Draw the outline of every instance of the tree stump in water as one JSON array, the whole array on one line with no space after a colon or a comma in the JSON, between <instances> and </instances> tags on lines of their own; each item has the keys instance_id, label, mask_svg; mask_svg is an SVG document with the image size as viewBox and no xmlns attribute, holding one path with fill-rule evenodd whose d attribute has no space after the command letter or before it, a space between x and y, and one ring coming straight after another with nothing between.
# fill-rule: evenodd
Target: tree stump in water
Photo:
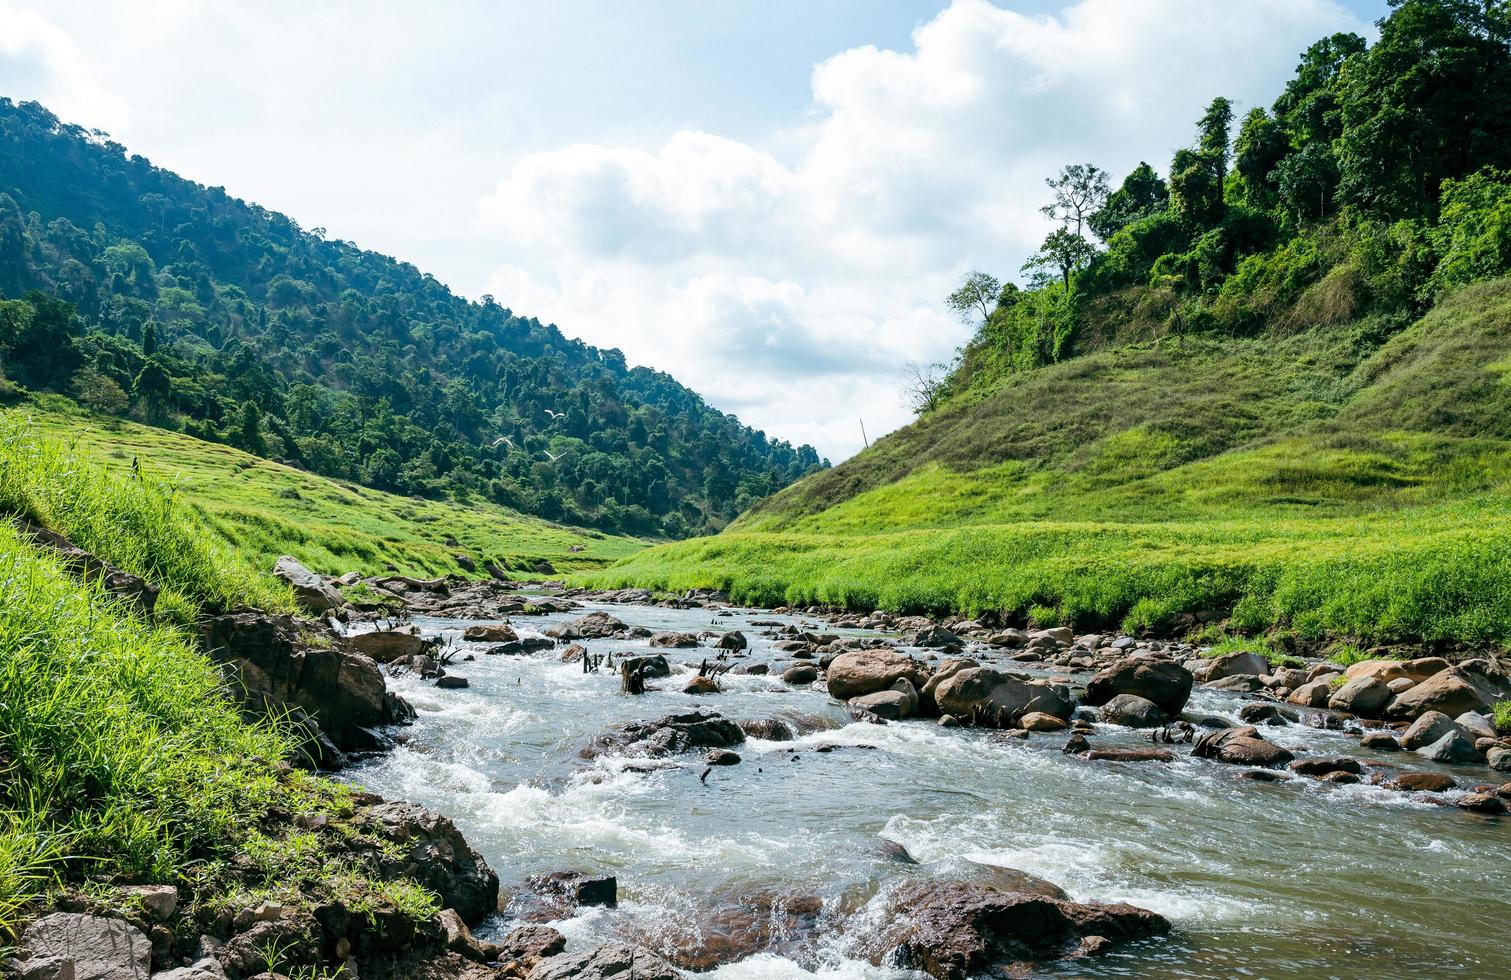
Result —
<instances>
[{"instance_id":1,"label":"tree stump in water","mask_svg":"<svg viewBox=\"0 0 1511 980\"><path fill-rule=\"evenodd\" d=\"M644 672L647 661L643 659L623 658L620 663L621 683L622 692L634 695L643 694L645 690Z\"/></svg>"}]
</instances>

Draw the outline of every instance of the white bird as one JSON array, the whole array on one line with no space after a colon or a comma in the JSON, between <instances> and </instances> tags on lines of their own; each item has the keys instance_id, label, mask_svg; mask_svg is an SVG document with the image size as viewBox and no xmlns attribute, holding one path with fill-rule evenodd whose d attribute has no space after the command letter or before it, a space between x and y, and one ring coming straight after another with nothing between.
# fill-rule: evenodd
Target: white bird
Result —
<instances>
[{"instance_id":1,"label":"white bird","mask_svg":"<svg viewBox=\"0 0 1511 980\"><path fill-rule=\"evenodd\" d=\"M542 451L550 460L553 464L563 457L566 453L554 454L548 451Z\"/></svg>"},{"instance_id":2,"label":"white bird","mask_svg":"<svg viewBox=\"0 0 1511 980\"><path fill-rule=\"evenodd\" d=\"M496 448L499 444L508 444L512 449L515 448L513 442L506 435L496 440L492 443L492 448Z\"/></svg>"},{"instance_id":3,"label":"white bird","mask_svg":"<svg viewBox=\"0 0 1511 980\"><path fill-rule=\"evenodd\" d=\"M544 410L547 415L551 417L553 421L565 416L565 412L556 412L548 408Z\"/></svg>"}]
</instances>

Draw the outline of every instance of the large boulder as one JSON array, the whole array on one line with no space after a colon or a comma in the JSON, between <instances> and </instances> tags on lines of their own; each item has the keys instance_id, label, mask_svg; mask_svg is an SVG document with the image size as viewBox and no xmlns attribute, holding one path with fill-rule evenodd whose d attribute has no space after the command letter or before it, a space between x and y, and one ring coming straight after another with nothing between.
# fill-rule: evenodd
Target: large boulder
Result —
<instances>
[{"instance_id":1,"label":"large boulder","mask_svg":"<svg viewBox=\"0 0 1511 980\"><path fill-rule=\"evenodd\" d=\"M1458 731L1450 731L1432 743L1416 749L1417 754L1436 762L1451 764L1475 764L1483 761L1483 757L1471 741Z\"/></svg>"},{"instance_id":2,"label":"large boulder","mask_svg":"<svg viewBox=\"0 0 1511 980\"><path fill-rule=\"evenodd\" d=\"M728 748L743 742L746 736L739 725L715 712L694 711L653 720L634 721L610 730L598 736L589 750L589 755L610 751L619 751L626 755L661 757L701 748Z\"/></svg>"},{"instance_id":3,"label":"large boulder","mask_svg":"<svg viewBox=\"0 0 1511 980\"><path fill-rule=\"evenodd\" d=\"M1164 934L1171 928L1167 920L1153 912L1126 904L1077 903L1032 892L999 890L977 882L934 878L914 878L897 885L888 900L889 921L874 942L874 960L921 971L940 980L961 980L994 972L1010 964L1100 953L1113 943Z\"/></svg>"},{"instance_id":4,"label":"large boulder","mask_svg":"<svg viewBox=\"0 0 1511 980\"><path fill-rule=\"evenodd\" d=\"M560 953L542 960L528 976L528 980L682 980L679 971L663 958L645 948L617 942L582 951Z\"/></svg>"},{"instance_id":5,"label":"large boulder","mask_svg":"<svg viewBox=\"0 0 1511 980\"><path fill-rule=\"evenodd\" d=\"M469 926L475 926L497 911L500 879L480 854L471 847L450 819L407 801L380 802L368 811L367 819L380 837L392 845L376 853L379 869L386 879L408 878L437 894L443 908L453 908Z\"/></svg>"},{"instance_id":6,"label":"large boulder","mask_svg":"<svg viewBox=\"0 0 1511 980\"><path fill-rule=\"evenodd\" d=\"M1192 673L1173 661L1147 657L1131 657L1123 660L1095 674L1087 684L1085 703L1094 706L1102 706L1120 694L1132 694L1148 700L1172 717L1177 716L1184 707L1189 697L1194 679Z\"/></svg>"},{"instance_id":7,"label":"large boulder","mask_svg":"<svg viewBox=\"0 0 1511 980\"><path fill-rule=\"evenodd\" d=\"M917 710L919 697L911 682L905 678L900 678L893 686L885 690L851 699L848 703L852 706L866 710L886 720L899 720L913 716Z\"/></svg>"},{"instance_id":8,"label":"large boulder","mask_svg":"<svg viewBox=\"0 0 1511 980\"><path fill-rule=\"evenodd\" d=\"M1437 711L1427 711L1418 717L1401 736L1400 741L1401 747L1409 751L1414 751L1437 741L1450 733L1463 733L1463 729L1445 714Z\"/></svg>"},{"instance_id":9,"label":"large boulder","mask_svg":"<svg viewBox=\"0 0 1511 980\"><path fill-rule=\"evenodd\" d=\"M345 601L341 594L322 577L312 571L290 556L282 556L274 563L273 574L290 586L299 604L310 612L318 614L337 609L344 605Z\"/></svg>"},{"instance_id":10,"label":"large boulder","mask_svg":"<svg viewBox=\"0 0 1511 980\"><path fill-rule=\"evenodd\" d=\"M464 641L500 644L516 642L519 638L516 630L509 623L482 623L467 627L462 636Z\"/></svg>"},{"instance_id":11,"label":"large boulder","mask_svg":"<svg viewBox=\"0 0 1511 980\"><path fill-rule=\"evenodd\" d=\"M1235 675L1263 675L1269 673L1270 665L1262 655L1253 652L1239 651L1212 658L1197 665L1192 672L1196 680L1203 682L1209 682Z\"/></svg>"},{"instance_id":12,"label":"large boulder","mask_svg":"<svg viewBox=\"0 0 1511 980\"><path fill-rule=\"evenodd\" d=\"M1292 691L1286 700L1291 703L1310 708L1326 708L1332 693L1332 689L1330 681L1331 674L1328 678L1321 678L1303 684Z\"/></svg>"},{"instance_id":13,"label":"large boulder","mask_svg":"<svg viewBox=\"0 0 1511 980\"><path fill-rule=\"evenodd\" d=\"M253 612L210 617L202 625L202 647L219 666L246 711L256 715L282 716L294 708L316 735L328 737L340 750L363 751L378 747L382 741L370 730L379 726L403 723L413 719L413 709L396 695L388 693L382 673L371 658L341 650L333 643L310 643L307 638L308 629L289 618ZM324 764L340 760L315 759Z\"/></svg>"},{"instance_id":14,"label":"large boulder","mask_svg":"<svg viewBox=\"0 0 1511 980\"><path fill-rule=\"evenodd\" d=\"M1100 708L1100 714L1103 721L1113 724L1136 728L1155 727L1169 723L1169 716L1151 701L1133 694L1122 694L1113 698Z\"/></svg>"},{"instance_id":15,"label":"large boulder","mask_svg":"<svg viewBox=\"0 0 1511 980\"><path fill-rule=\"evenodd\" d=\"M1455 717L1465 712L1488 712L1498 700L1511 698L1511 677L1483 660L1470 660L1434 674L1408 690L1395 696L1386 709L1386 717L1393 719L1414 719L1430 709Z\"/></svg>"},{"instance_id":16,"label":"large boulder","mask_svg":"<svg viewBox=\"0 0 1511 980\"><path fill-rule=\"evenodd\" d=\"M940 714L935 698L935 692L940 684L960 671L981 666L978 661L968 658L951 658L943 661L919 690L920 698L918 713L925 717L936 717Z\"/></svg>"},{"instance_id":17,"label":"large boulder","mask_svg":"<svg viewBox=\"0 0 1511 980\"><path fill-rule=\"evenodd\" d=\"M955 671L933 690L937 711L967 722L1002 727L1031 712L1041 712L1067 720L1075 706L1063 689L1044 683L1029 681L1008 673L987 667L973 667Z\"/></svg>"},{"instance_id":18,"label":"large boulder","mask_svg":"<svg viewBox=\"0 0 1511 980\"><path fill-rule=\"evenodd\" d=\"M1245 726L1208 732L1197 738L1192 752L1194 756L1232 764L1271 768L1278 768L1292 762L1295 756L1287 750L1264 739L1253 726Z\"/></svg>"},{"instance_id":19,"label":"large boulder","mask_svg":"<svg viewBox=\"0 0 1511 980\"><path fill-rule=\"evenodd\" d=\"M1328 704L1330 708L1369 718L1378 718L1393 695L1386 682L1375 676L1364 676L1349 680L1331 694Z\"/></svg>"},{"instance_id":20,"label":"large boulder","mask_svg":"<svg viewBox=\"0 0 1511 980\"><path fill-rule=\"evenodd\" d=\"M26 962L37 964L50 959L57 963L57 972L51 975L79 980L139 980L149 975L152 943L142 931L123 920L75 913L60 912L44 916L29 925L22 936L21 976L27 975ZM44 976L39 972L31 972L35 976Z\"/></svg>"},{"instance_id":21,"label":"large boulder","mask_svg":"<svg viewBox=\"0 0 1511 980\"><path fill-rule=\"evenodd\" d=\"M388 664L401 659L427 653L434 644L413 633L399 630L385 630L355 634L347 637L345 643L349 651L368 657L380 664Z\"/></svg>"},{"instance_id":22,"label":"large boulder","mask_svg":"<svg viewBox=\"0 0 1511 980\"><path fill-rule=\"evenodd\" d=\"M594 639L622 637L628 633L629 627L619 619L605 612L597 611L583 615L567 623L545 629L546 635L563 640Z\"/></svg>"},{"instance_id":23,"label":"large boulder","mask_svg":"<svg viewBox=\"0 0 1511 980\"><path fill-rule=\"evenodd\" d=\"M1406 661L1391 659L1381 659L1360 661L1350 665L1343 672L1349 680L1366 677L1374 677L1386 683L1400 679L1407 679L1418 683L1440 672L1449 668L1450 664L1444 659L1437 656Z\"/></svg>"},{"instance_id":24,"label":"large boulder","mask_svg":"<svg viewBox=\"0 0 1511 980\"><path fill-rule=\"evenodd\" d=\"M927 666L889 647L843 653L835 657L828 667L826 675L828 689L831 696L842 701L890 688L900 679L908 679L916 688L924 686L929 674Z\"/></svg>"}]
</instances>

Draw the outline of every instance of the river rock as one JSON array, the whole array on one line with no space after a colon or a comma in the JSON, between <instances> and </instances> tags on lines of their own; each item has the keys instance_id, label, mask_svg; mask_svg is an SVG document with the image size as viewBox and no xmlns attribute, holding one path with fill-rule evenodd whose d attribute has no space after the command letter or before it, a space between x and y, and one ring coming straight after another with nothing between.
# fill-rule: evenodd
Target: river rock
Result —
<instances>
[{"instance_id":1,"label":"river rock","mask_svg":"<svg viewBox=\"0 0 1511 980\"><path fill-rule=\"evenodd\" d=\"M1496 739L1499 737L1492 716L1479 712L1465 712L1454 719L1455 724L1462 730L1467 737L1477 740L1484 738Z\"/></svg>"},{"instance_id":2,"label":"river rock","mask_svg":"<svg viewBox=\"0 0 1511 980\"><path fill-rule=\"evenodd\" d=\"M1433 674L1411 689L1395 697L1386 710L1387 717L1394 719L1412 719L1429 710L1436 710L1453 717L1469 712L1488 712L1497 701L1511 697L1511 677L1485 660L1470 660Z\"/></svg>"},{"instance_id":3,"label":"river rock","mask_svg":"<svg viewBox=\"0 0 1511 980\"><path fill-rule=\"evenodd\" d=\"M346 637L345 644L349 651L366 656L380 664L388 664L400 659L426 653L433 644L414 633L397 630L384 631L371 631Z\"/></svg>"},{"instance_id":4,"label":"river rock","mask_svg":"<svg viewBox=\"0 0 1511 980\"><path fill-rule=\"evenodd\" d=\"M1205 683L1201 686L1207 689L1246 694L1255 693L1264 690L1266 685L1259 675L1249 674L1233 674L1216 680Z\"/></svg>"},{"instance_id":5,"label":"river rock","mask_svg":"<svg viewBox=\"0 0 1511 980\"><path fill-rule=\"evenodd\" d=\"M496 945L482 941L475 937L455 909L446 908L435 916L435 924L440 928L444 945L448 950L474 962L481 963L489 962L498 958L501 950Z\"/></svg>"},{"instance_id":6,"label":"river rock","mask_svg":"<svg viewBox=\"0 0 1511 980\"><path fill-rule=\"evenodd\" d=\"M312 571L290 556L282 556L274 563L273 574L291 587L297 600L304 609L317 614L341 608L346 603L341 594L322 577Z\"/></svg>"},{"instance_id":7,"label":"river rock","mask_svg":"<svg viewBox=\"0 0 1511 980\"><path fill-rule=\"evenodd\" d=\"M1235 675L1252 675L1257 676L1269 673L1270 667L1266 658L1254 652L1234 652L1200 662L1191 670L1195 679L1202 682L1211 682Z\"/></svg>"},{"instance_id":8,"label":"river rock","mask_svg":"<svg viewBox=\"0 0 1511 980\"><path fill-rule=\"evenodd\" d=\"M136 980L147 977L150 971L151 942L142 931L123 920L75 913L60 912L44 916L27 926L21 938L22 964L32 964L17 971L21 975L41 976L39 961L54 960L58 965L57 977L74 977L78 980Z\"/></svg>"},{"instance_id":9,"label":"river rock","mask_svg":"<svg viewBox=\"0 0 1511 980\"><path fill-rule=\"evenodd\" d=\"M469 926L476 925L498 910L499 878L480 854L472 848L450 819L408 801L390 801L371 806L366 818L380 836L396 846L374 852L374 860L384 879L407 878L436 893L443 908L453 908Z\"/></svg>"},{"instance_id":10,"label":"river rock","mask_svg":"<svg viewBox=\"0 0 1511 980\"><path fill-rule=\"evenodd\" d=\"M748 640L741 631L731 631L721 635L714 645L717 649L739 652L745 650L748 645Z\"/></svg>"},{"instance_id":11,"label":"river rock","mask_svg":"<svg viewBox=\"0 0 1511 980\"><path fill-rule=\"evenodd\" d=\"M1490 748L1487 754L1487 762L1490 768L1499 772L1511 772L1511 748L1501 747Z\"/></svg>"},{"instance_id":12,"label":"river rock","mask_svg":"<svg viewBox=\"0 0 1511 980\"><path fill-rule=\"evenodd\" d=\"M1325 677L1309 682L1297 688L1286 699L1291 703L1311 708L1327 708L1332 691L1330 680Z\"/></svg>"},{"instance_id":13,"label":"river rock","mask_svg":"<svg viewBox=\"0 0 1511 980\"><path fill-rule=\"evenodd\" d=\"M466 641L499 644L516 642L519 638L515 629L507 623L487 623L473 625L466 628L462 638Z\"/></svg>"},{"instance_id":14,"label":"river rock","mask_svg":"<svg viewBox=\"0 0 1511 980\"><path fill-rule=\"evenodd\" d=\"M1067 901L1071 898L1062 888L1047 880L1017 869L968 860L971 881L1001 892L1038 896Z\"/></svg>"},{"instance_id":15,"label":"river rock","mask_svg":"<svg viewBox=\"0 0 1511 980\"><path fill-rule=\"evenodd\" d=\"M589 754L614 749L621 750L624 754L660 757L700 748L727 748L742 743L746 737L739 725L715 712L694 711L653 720L631 722L598 736Z\"/></svg>"},{"instance_id":16,"label":"river rock","mask_svg":"<svg viewBox=\"0 0 1511 980\"><path fill-rule=\"evenodd\" d=\"M1383 782L1384 788L1406 792L1425 792L1432 793L1441 792L1454 787L1456 784L1453 778L1442 773L1430 772L1405 772Z\"/></svg>"},{"instance_id":17,"label":"river rock","mask_svg":"<svg viewBox=\"0 0 1511 980\"><path fill-rule=\"evenodd\" d=\"M893 649L882 648L847 652L836 656L828 666L826 676L830 696L842 701L890 688L897 680L907 678L917 689L928 680L928 668L923 664Z\"/></svg>"},{"instance_id":18,"label":"river rock","mask_svg":"<svg viewBox=\"0 0 1511 980\"><path fill-rule=\"evenodd\" d=\"M555 646L555 641L544 637L536 636L526 636L513 641L491 646L483 651L486 655L520 656L551 649Z\"/></svg>"},{"instance_id":19,"label":"river rock","mask_svg":"<svg viewBox=\"0 0 1511 980\"><path fill-rule=\"evenodd\" d=\"M1268 702L1258 702L1244 705L1238 713L1240 720L1248 724L1283 725L1287 723L1287 719L1278 705Z\"/></svg>"},{"instance_id":20,"label":"river rock","mask_svg":"<svg viewBox=\"0 0 1511 980\"><path fill-rule=\"evenodd\" d=\"M1196 739L1193 751L1194 756L1232 764L1254 766L1264 768L1278 768L1292 761L1295 757L1289 751L1262 738L1256 729L1250 726L1206 732Z\"/></svg>"},{"instance_id":21,"label":"river rock","mask_svg":"<svg viewBox=\"0 0 1511 980\"><path fill-rule=\"evenodd\" d=\"M1445 659L1438 657L1430 657L1407 661L1388 659L1379 659L1362 661L1349 665L1343 673L1350 680L1365 677L1374 677L1386 683L1401 679L1405 679L1418 683L1444 670L1448 669L1450 665Z\"/></svg>"},{"instance_id":22,"label":"river rock","mask_svg":"<svg viewBox=\"0 0 1511 980\"><path fill-rule=\"evenodd\" d=\"M936 878L914 878L897 885L888 900L889 921L875 941L875 962L893 962L906 969L917 969L941 980L966 980L1010 964L1098 952L1110 943L1167 934L1170 923L1158 914L1126 904L1084 904L1019 892L1000 891L975 882Z\"/></svg>"},{"instance_id":23,"label":"river rock","mask_svg":"<svg viewBox=\"0 0 1511 980\"><path fill-rule=\"evenodd\" d=\"M885 720L893 721L910 717L916 704L916 696L911 697L900 691L890 689L850 699L848 703L852 708L868 711Z\"/></svg>"},{"instance_id":24,"label":"river rock","mask_svg":"<svg viewBox=\"0 0 1511 980\"><path fill-rule=\"evenodd\" d=\"M630 628L619 619L605 612L596 611L584 615L567 623L548 628L543 632L556 639L569 640L615 638L625 636Z\"/></svg>"},{"instance_id":25,"label":"river rock","mask_svg":"<svg viewBox=\"0 0 1511 980\"><path fill-rule=\"evenodd\" d=\"M1169 716L1154 703L1142 697L1131 694L1120 694L1113 698L1100 708L1101 719L1106 722L1133 728L1147 728L1156 727L1169 723Z\"/></svg>"},{"instance_id":26,"label":"river rock","mask_svg":"<svg viewBox=\"0 0 1511 980\"><path fill-rule=\"evenodd\" d=\"M1507 809L1506 803L1495 794L1474 792L1464 794L1454 801L1454 806L1476 813L1496 815L1505 813Z\"/></svg>"},{"instance_id":27,"label":"river rock","mask_svg":"<svg viewBox=\"0 0 1511 980\"><path fill-rule=\"evenodd\" d=\"M1391 752L1400 751L1402 747L1396 736L1388 732L1372 732L1363 736L1360 743L1361 748L1379 752Z\"/></svg>"},{"instance_id":28,"label":"river rock","mask_svg":"<svg viewBox=\"0 0 1511 980\"><path fill-rule=\"evenodd\" d=\"M616 908L618 904L617 877L610 875L595 875L577 870L566 870L531 876L529 880L530 887L540 894L563 901L570 907L601 907Z\"/></svg>"},{"instance_id":29,"label":"river rock","mask_svg":"<svg viewBox=\"0 0 1511 980\"><path fill-rule=\"evenodd\" d=\"M954 651L960 650L964 643L959 636L944 627L934 625L918 631L913 638L913 645L921 648L940 649Z\"/></svg>"},{"instance_id":30,"label":"river rock","mask_svg":"<svg viewBox=\"0 0 1511 980\"><path fill-rule=\"evenodd\" d=\"M1026 713L1019 719L1019 725L1025 730L1032 732L1042 732L1063 730L1069 725L1065 719L1043 712L1035 711Z\"/></svg>"},{"instance_id":31,"label":"river rock","mask_svg":"<svg viewBox=\"0 0 1511 980\"><path fill-rule=\"evenodd\" d=\"M515 962L527 968L531 968L542 960L565 951L566 939L557 929L541 925L528 925L513 929L498 943L500 962Z\"/></svg>"},{"instance_id":32,"label":"river rock","mask_svg":"<svg viewBox=\"0 0 1511 980\"><path fill-rule=\"evenodd\" d=\"M434 685L440 689L445 689L452 690L465 689L470 687L470 683L466 677L448 674L437 679Z\"/></svg>"},{"instance_id":33,"label":"river rock","mask_svg":"<svg viewBox=\"0 0 1511 980\"><path fill-rule=\"evenodd\" d=\"M1166 750L1150 748L1110 748L1090 751L1086 753L1087 758L1094 761L1135 762L1151 761L1160 762L1173 762L1175 758L1173 753Z\"/></svg>"},{"instance_id":34,"label":"river rock","mask_svg":"<svg viewBox=\"0 0 1511 980\"><path fill-rule=\"evenodd\" d=\"M1315 757L1296 760L1287 765L1288 769L1301 775L1320 777L1337 772L1357 775L1362 772L1362 766L1358 760L1348 756L1335 756L1333 757Z\"/></svg>"},{"instance_id":35,"label":"river rock","mask_svg":"<svg viewBox=\"0 0 1511 980\"><path fill-rule=\"evenodd\" d=\"M940 714L934 694L940 684L955 674L963 670L980 666L978 661L968 658L950 658L944 660L928 679L920 690L920 700L919 713L926 717L934 717Z\"/></svg>"},{"instance_id":36,"label":"river rock","mask_svg":"<svg viewBox=\"0 0 1511 980\"><path fill-rule=\"evenodd\" d=\"M1449 716L1437 711L1427 711L1416 719L1401 736L1400 744L1403 749L1413 751L1434 743L1449 733L1464 731Z\"/></svg>"},{"instance_id":37,"label":"river rock","mask_svg":"<svg viewBox=\"0 0 1511 980\"><path fill-rule=\"evenodd\" d=\"M682 689L683 694L695 696L703 696L721 693L721 688L715 679L710 676L699 674L689 679Z\"/></svg>"},{"instance_id":38,"label":"river rock","mask_svg":"<svg viewBox=\"0 0 1511 980\"><path fill-rule=\"evenodd\" d=\"M814 683L820 675L816 666L809 664L799 664L788 668L782 673L782 679L789 684L798 685L804 685Z\"/></svg>"},{"instance_id":39,"label":"river rock","mask_svg":"<svg viewBox=\"0 0 1511 980\"><path fill-rule=\"evenodd\" d=\"M1450 764L1474 764L1482 761L1482 757L1473 744L1460 731L1450 731L1432 743L1415 750L1417 754L1433 761Z\"/></svg>"},{"instance_id":40,"label":"river rock","mask_svg":"<svg viewBox=\"0 0 1511 980\"><path fill-rule=\"evenodd\" d=\"M645 948L617 942L582 951L561 953L542 960L529 974L528 980L681 980L681 974L667 961Z\"/></svg>"},{"instance_id":41,"label":"river rock","mask_svg":"<svg viewBox=\"0 0 1511 980\"><path fill-rule=\"evenodd\" d=\"M1379 717L1382 710L1392 697L1385 680L1372 676L1351 679L1333 692L1328 703L1330 708L1369 718Z\"/></svg>"},{"instance_id":42,"label":"river rock","mask_svg":"<svg viewBox=\"0 0 1511 980\"><path fill-rule=\"evenodd\" d=\"M1062 690L1046 684L1026 681L993 668L974 667L957 670L933 691L938 711L961 719L1001 727L1031 712L1042 712L1068 720L1075 705Z\"/></svg>"},{"instance_id":43,"label":"river rock","mask_svg":"<svg viewBox=\"0 0 1511 980\"><path fill-rule=\"evenodd\" d=\"M1085 703L1094 706L1105 705L1119 694L1132 694L1150 701L1171 717L1178 715L1188 700L1194 679L1192 673L1176 662L1149 657L1131 657L1123 660L1095 674L1087 684Z\"/></svg>"},{"instance_id":44,"label":"river rock","mask_svg":"<svg viewBox=\"0 0 1511 980\"><path fill-rule=\"evenodd\" d=\"M653 634L648 641L650 646L660 648L693 648L699 645L698 637L694 634L669 631L662 631Z\"/></svg>"}]
</instances>

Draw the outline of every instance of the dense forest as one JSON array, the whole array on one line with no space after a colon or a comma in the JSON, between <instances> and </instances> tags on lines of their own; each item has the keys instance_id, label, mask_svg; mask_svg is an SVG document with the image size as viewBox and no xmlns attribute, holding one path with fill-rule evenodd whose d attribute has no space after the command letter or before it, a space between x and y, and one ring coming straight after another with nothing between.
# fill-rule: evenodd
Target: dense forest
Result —
<instances>
[{"instance_id":1,"label":"dense forest","mask_svg":"<svg viewBox=\"0 0 1511 980\"><path fill-rule=\"evenodd\" d=\"M411 265L364 249L154 166L98 132L63 123L40 104L0 101L0 395L20 389L58 392L100 413L131 417L289 462L318 473L413 496L487 499L551 519L642 534L678 536L717 529L752 503L826 463L810 448L773 440L715 409L664 373L627 366L621 351L595 349L485 297L470 303Z\"/></svg>"},{"instance_id":2,"label":"dense forest","mask_svg":"<svg viewBox=\"0 0 1511 980\"><path fill-rule=\"evenodd\" d=\"M1395 0L1373 46L1355 34L1337 34L1313 43L1271 108L1252 107L1240 119L1228 98L1215 97L1198 123L1195 143L1175 153L1163 176L1143 162L1116 187L1095 163L1072 164L1047 180L1053 198L1042 210L1058 224L1023 268L1025 287L973 271L948 303L979 330L953 367L920 372L912 393L921 412L958 396L977 397L1016 373L1116 344L1174 335L1250 336L1266 331L1285 333L1367 317L1375 344L1421 315L1448 288L1511 271L1511 5L1501 0Z\"/></svg>"}]
</instances>

